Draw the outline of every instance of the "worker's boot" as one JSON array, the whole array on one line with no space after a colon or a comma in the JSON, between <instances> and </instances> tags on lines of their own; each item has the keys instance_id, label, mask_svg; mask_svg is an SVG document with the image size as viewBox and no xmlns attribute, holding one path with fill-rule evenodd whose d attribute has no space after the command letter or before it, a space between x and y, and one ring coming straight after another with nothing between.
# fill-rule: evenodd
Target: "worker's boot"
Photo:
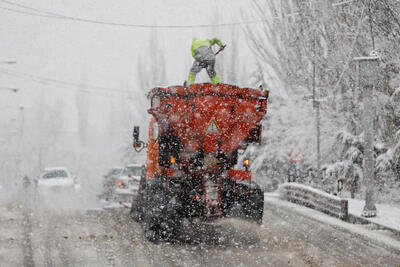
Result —
<instances>
[{"instance_id":1,"label":"worker's boot","mask_svg":"<svg viewBox=\"0 0 400 267\"><path fill-rule=\"evenodd\" d=\"M220 79L216 76L215 76L211 78L211 82L214 84L216 84L220 83Z\"/></svg>"},{"instance_id":2,"label":"worker's boot","mask_svg":"<svg viewBox=\"0 0 400 267\"><path fill-rule=\"evenodd\" d=\"M195 78L196 76L192 74L189 74L188 77L188 81L187 86L188 86L194 83L195 82Z\"/></svg>"}]
</instances>

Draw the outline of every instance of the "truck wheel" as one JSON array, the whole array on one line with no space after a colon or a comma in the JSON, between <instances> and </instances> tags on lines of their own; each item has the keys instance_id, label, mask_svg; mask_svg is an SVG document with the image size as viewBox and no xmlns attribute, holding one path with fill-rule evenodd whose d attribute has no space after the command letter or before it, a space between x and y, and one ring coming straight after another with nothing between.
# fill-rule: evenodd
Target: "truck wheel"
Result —
<instances>
[{"instance_id":1,"label":"truck wheel","mask_svg":"<svg viewBox=\"0 0 400 267\"><path fill-rule=\"evenodd\" d=\"M154 242L158 241L162 239L158 218L155 217L150 214L145 214L143 219L142 222L142 227L145 238L149 241Z\"/></svg>"},{"instance_id":2,"label":"truck wheel","mask_svg":"<svg viewBox=\"0 0 400 267\"><path fill-rule=\"evenodd\" d=\"M158 231L154 227L154 226L147 222L143 222L142 226L145 238L149 241L154 242L159 240L160 238Z\"/></svg>"},{"instance_id":3,"label":"truck wheel","mask_svg":"<svg viewBox=\"0 0 400 267\"><path fill-rule=\"evenodd\" d=\"M161 222L159 226L160 234L163 240L172 241L176 240L179 236L180 232L180 222L174 218L167 218Z\"/></svg>"},{"instance_id":4,"label":"truck wheel","mask_svg":"<svg viewBox=\"0 0 400 267\"><path fill-rule=\"evenodd\" d=\"M142 221L142 228L146 239L153 242L161 240L173 241L176 240L179 235L180 223L175 220L171 218L154 218L149 216Z\"/></svg>"}]
</instances>

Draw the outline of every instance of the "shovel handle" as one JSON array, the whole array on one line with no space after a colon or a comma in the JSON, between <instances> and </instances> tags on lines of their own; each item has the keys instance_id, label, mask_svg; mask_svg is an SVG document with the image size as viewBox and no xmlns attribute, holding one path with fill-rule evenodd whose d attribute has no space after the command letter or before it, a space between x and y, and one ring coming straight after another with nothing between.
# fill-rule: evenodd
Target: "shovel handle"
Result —
<instances>
[{"instance_id":1,"label":"shovel handle","mask_svg":"<svg viewBox=\"0 0 400 267\"><path fill-rule=\"evenodd\" d=\"M226 45L222 45L219 49L215 54L216 55L220 53L221 51L225 49Z\"/></svg>"}]
</instances>

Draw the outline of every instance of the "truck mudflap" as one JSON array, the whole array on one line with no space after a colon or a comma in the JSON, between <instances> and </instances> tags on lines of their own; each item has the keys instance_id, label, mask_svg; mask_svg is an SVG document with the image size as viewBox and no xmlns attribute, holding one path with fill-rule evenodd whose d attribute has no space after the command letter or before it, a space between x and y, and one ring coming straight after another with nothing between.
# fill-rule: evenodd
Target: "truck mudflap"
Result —
<instances>
[{"instance_id":1,"label":"truck mudflap","mask_svg":"<svg viewBox=\"0 0 400 267\"><path fill-rule=\"evenodd\" d=\"M221 200L222 198L221 204L223 216L228 217L237 217L252 220L260 224L262 223L264 207L264 192L257 184L253 183L252 184L246 183L228 182L222 185Z\"/></svg>"},{"instance_id":2,"label":"truck mudflap","mask_svg":"<svg viewBox=\"0 0 400 267\"><path fill-rule=\"evenodd\" d=\"M179 197L167 192L166 188L160 180L155 179L148 183L147 183L145 188L136 198L137 203L132 205L131 213L131 217L136 220L141 222L143 231L146 238L151 241L164 240L173 240L178 237L182 219L182 204Z\"/></svg>"},{"instance_id":3,"label":"truck mudflap","mask_svg":"<svg viewBox=\"0 0 400 267\"><path fill-rule=\"evenodd\" d=\"M152 179L136 197L132 204L130 216L135 220L142 223L142 227L146 238L151 241L164 240L173 240L180 236L180 231L183 218L189 219L198 218L206 220L224 217L238 217L252 220L260 224L262 221L264 205L264 197L263 192L258 185L254 184L249 185L245 183L234 183L229 179L218 179L218 182L210 183L205 183L206 186L200 190L201 186L185 186L182 184L175 187L180 190L171 190L171 186L167 186L164 179Z\"/></svg>"}]
</instances>

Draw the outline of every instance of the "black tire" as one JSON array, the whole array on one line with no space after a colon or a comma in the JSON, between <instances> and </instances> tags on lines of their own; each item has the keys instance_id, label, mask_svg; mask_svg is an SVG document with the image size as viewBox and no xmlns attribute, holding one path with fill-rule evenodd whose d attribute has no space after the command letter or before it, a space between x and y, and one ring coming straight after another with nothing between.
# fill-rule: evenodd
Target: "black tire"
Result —
<instances>
[{"instance_id":1,"label":"black tire","mask_svg":"<svg viewBox=\"0 0 400 267\"><path fill-rule=\"evenodd\" d=\"M142 223L142 227L145 238L149 241L154 242L161 240L161 237L160 232L158 226L153 217L149 216L147 216L143 219Z\"/></svg>"},{"instance_id":2,"label":"black tire","mask_svg":"<svg viewBox=\"0 0 400 267\"><path fill-rule=\"evenodd\" d=\"M159 217L148 215L142 221L142 227L145 238L150 241L154 242L163 240L168 241L174 241L178 239L180 235L180 220L174 217L166 216Z\"/></svg>"}]
</instances>

